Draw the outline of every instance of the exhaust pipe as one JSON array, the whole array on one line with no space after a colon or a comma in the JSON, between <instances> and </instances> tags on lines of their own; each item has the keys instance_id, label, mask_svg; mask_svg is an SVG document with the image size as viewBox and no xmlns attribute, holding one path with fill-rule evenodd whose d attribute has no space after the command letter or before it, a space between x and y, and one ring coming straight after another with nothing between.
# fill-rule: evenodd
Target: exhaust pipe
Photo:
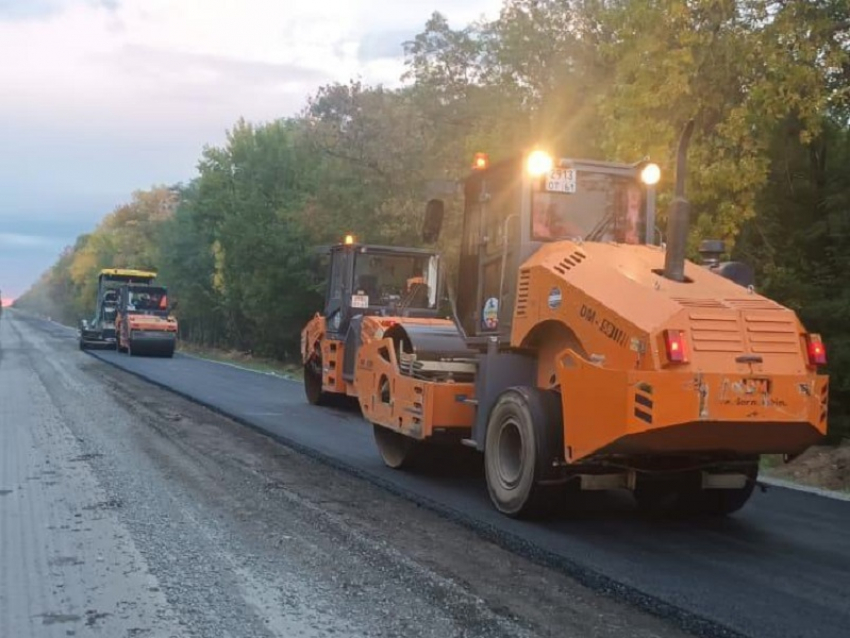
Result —
<instances>
[{"instance_id":1,"label":"exhaust pipe","mask_svg":"<svg viewBox=\"0 0 850 638\"><path fill-rule=\"evenodd\" d=\"M668 219L667 230L667 246L665 256L664 276L669 279L680 282L685 281L684 266L689 225L690 205L685 197L686 161L687 150L694 127L694 121L690 120L685 126L679 141L677 156L675 193Z\"/></svg>"}]
</instances>

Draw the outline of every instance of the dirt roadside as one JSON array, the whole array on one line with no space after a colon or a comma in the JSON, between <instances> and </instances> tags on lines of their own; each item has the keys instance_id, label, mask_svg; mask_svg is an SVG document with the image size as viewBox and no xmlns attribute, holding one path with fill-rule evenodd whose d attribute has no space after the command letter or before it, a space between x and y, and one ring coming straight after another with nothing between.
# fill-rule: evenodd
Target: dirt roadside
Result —
<instances>
[{"instance_id":1,"label":"dirt roadside","mask_svg":"<svg viewBox=\"0 0 850 638\"><path fill-rule=\"evenodd\" d=\"M842 444L835 446L814 446L786 465L779 457L767 459L763 466L764 475L812 487L841 492L850 493L850 440L845 440Z\"/></svg>"}]
</instances>

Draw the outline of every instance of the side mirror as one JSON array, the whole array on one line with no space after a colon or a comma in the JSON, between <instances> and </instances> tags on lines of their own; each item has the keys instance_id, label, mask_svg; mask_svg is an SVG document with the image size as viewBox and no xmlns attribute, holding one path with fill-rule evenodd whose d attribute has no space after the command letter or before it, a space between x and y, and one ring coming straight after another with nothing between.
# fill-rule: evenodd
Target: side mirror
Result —
<instances>
[{"instance_id":1,"label":"side mirror","mask_svg":"<svg viewBox=\"0 0 850 638\"><path fill-rule=\"evenodd\" d=\"M431 199L426 203L425 216L423 221L422 234L422 238L425 243L435 243L439 238L443 221L445 205L442 199Z\"/></svg>"},{"instance_id":2,"label":"side mirror","mask_svg":"<svg viewBox=\"0 0 850 638\"><path fill-rule=\"evenodd\" d=\"M706 265L715 265L720 263L721 256L725 253L726 248L724 240L709 239L701 241L698 251Z\"/></svg>"}]
</instances>

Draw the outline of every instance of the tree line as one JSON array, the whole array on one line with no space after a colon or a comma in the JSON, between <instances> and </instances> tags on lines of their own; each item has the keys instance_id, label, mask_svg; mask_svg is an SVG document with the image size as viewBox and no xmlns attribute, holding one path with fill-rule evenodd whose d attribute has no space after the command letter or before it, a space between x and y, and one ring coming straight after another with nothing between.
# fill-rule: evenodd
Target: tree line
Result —
<instances>
[{"instance_id":1,"label":"tree line","mask_svg":"<svg viewBox=\"0 0 850 638\"><path fill-rule=\"evenodd\" d=\"M236 348L279 358L295 358L303 321L319 308L321 279L312 251L315 246L337 241L349 231L365 242L417 245L427 184L436 179L455 179L465 175L474 152L486 151L494 161L540 142L560 155L632 162L648 155L664 168L659 201L662 220L672 192L674 144L683 123L694 118L696 125L687 189L694 212L691 249L704 237L725 239L731 256L755 265L759 291L796 310L809 329L824 333L830 356L833 431L850 433L850 211L850 4L849 0L505 0L499 18L453 27L437 12L405 47L406 70L403 87L395 90L354 81L323 86L297 115L263 123L235 122L222 146L205 147L191 182L140 191L62 253L55 265L16 303L73 323L92 311L97 269L113 266L154 268L178 300L182 337L202 345ZM451 263L460 209L450 206L444 249Z\"/></svg>"}]
</instances>

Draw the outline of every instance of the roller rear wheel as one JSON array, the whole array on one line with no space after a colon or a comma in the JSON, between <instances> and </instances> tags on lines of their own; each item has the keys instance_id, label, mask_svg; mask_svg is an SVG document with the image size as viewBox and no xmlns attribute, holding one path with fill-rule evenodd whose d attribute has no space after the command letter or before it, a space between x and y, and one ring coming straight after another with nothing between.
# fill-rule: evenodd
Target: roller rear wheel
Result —
<instances>
[{"instance_id":1,"label":"roller rear wheel","mask_svg":"<svg viewBox=\"0 0 850 638\"><path fill-rule=\"evenodd\" d=\"M386 465L394 469L400 469L408 465L413 459L420 444L417 440L373 423L373 432L376 444L383 460Z\"/></svg>"},{"instance_id":2,"label":"roller rear wheel","mask_svg":"<svg viewBox=\"0 0 850 638\"><path fill-rule=\"evenodd\" d=\"M309 403L313 405L323 406L329 404L330 393L324 392L322 388L323 384L322 379L322 365L321 356L318 352L304 364L303 374L305 395Z\"/></svg>"},{"instance_id":3,"label":"roller rear wheel","mask_svg":"<svg viewBox=\"0 0 850 638\"><path fill-rule=\"evenodd\" d=\"M727 489L701 489L698 484L699 475L684 477L678 481L665 481L661 482L639 481L633 494L639 509L645 513L655 516L686 517L719 517L731 515L744 507L752 495L755 487L759 468L756 461L741 470L747 477L747 481L743 488Z\"/></svg>"},{"instance_id":4,"label":"roller rear wheel","mask_svg":"<svg viewBox=\"0 0 850 638\"><path fill-rule=\"evenodd\" d=\"M527 387L517 387L505 391L497 401L490 414L485 441L485 470L488 489L492 502L499 511L511 517L537 517L557 511L565 491L564 485L546 485L541 482L554 477L553 465L563 454L563 429L559 396L555 393Z\"/></svg>"}]
</instances>

